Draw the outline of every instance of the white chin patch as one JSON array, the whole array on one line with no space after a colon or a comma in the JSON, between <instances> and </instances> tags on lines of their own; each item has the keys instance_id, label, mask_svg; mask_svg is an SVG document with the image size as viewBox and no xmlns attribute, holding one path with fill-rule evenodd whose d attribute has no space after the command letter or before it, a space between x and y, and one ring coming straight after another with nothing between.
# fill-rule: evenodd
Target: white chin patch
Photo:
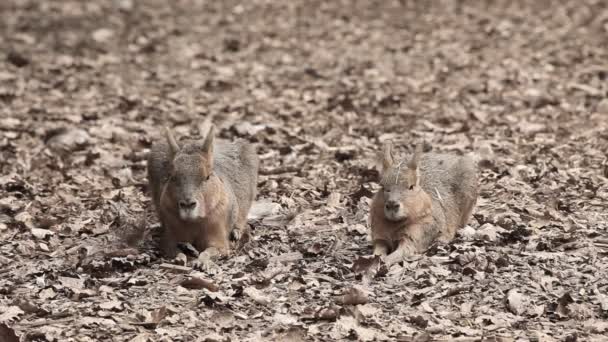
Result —
<instances>
[{"instance_id":1,"label":"white chin patch","mask_svg":"<svg viewBox=\"0 0 608 342\"><path fill-rule=\"evenodd\" d=\"M405 219L406 217L402 213L389 211L385 211L385 218L390 221L400 221Z\"/></svg>"},{"instance_id":2,"label":"white chin patch","mask_svg":"<svg viewBox=\"0 0 608 342\"><path fill-rule=\"evenodd\" d=\"M194 210L181 210L179 211L180 219L184 221L193 221L198 219L201 218L200 214L197 208Z\"/></svg>"}]
</instances>

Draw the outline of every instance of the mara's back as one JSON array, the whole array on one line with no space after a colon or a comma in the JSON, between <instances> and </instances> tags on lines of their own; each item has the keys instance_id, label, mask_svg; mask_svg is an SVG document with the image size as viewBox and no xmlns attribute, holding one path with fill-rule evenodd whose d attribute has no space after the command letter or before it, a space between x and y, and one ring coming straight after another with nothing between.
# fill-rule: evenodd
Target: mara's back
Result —
<instances>
[{"instance_id":1,"label":"mara's back","mask_svg":"<svg viewBox=\"0 0 608 342\"><path fill-rule=\"evenodd\" d=\"M228 182L239 203L246 203L251 202L255 198L256 192L258 173L258 167L259 161L254 147L244 140L239 140L232 142L224 140L218 140L214 153L214 170L220 177L223 181Z\"/></svg>"},{"instance_id":2,"label":"mara's back","mask_svg":"<svg viewBox=\"0 0 608 342\"><path fill-rule=\"evenodd\" d=\"M432 197L435 202L440 204L444 211L446 220L448 224L453 224L459 227L463 226L468 220L477 197L478 188L478 179L475 161L469 156L462 156L446 154L428 153L422 156L419 166L420 174L421 178L420 183L422 188Z\"/></svg>"}]
</instances>

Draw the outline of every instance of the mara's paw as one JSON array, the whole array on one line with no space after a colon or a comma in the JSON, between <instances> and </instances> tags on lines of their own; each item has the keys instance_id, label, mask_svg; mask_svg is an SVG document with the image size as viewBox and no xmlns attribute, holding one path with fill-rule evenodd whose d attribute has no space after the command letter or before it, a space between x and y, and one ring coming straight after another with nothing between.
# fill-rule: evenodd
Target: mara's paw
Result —
<instances>
[{"instance_id":1,"label":"mara's paw","mask_svg":"<svg viewBox=\"0 0 608 342\"><path fill-rule=\"evenodd\" d=\"M387 245L383 243L375 243L373 247L373 255L375 256L379 256L382 258L388 255L389 249Z\"/></svg>"},{"instance_id":2,"label":"mara's paw","mask_svg":"<svg viewBox=\"0 0 608 342\"><path fill-rule=\"evenodd\" d=\"M231 241L239 243L239 245L241 245L249 240L250 233L249 232L249 228L242 228L236 227L231 231L230 235L230 239Z\"/></svg>"},{"instance_id":3,"label":"mara's paw","mask_svg":"<svg viewBox=\"0 0 608 342\"><path fill-rule=\"evenodd\" d=\"M178 248L177 244L173 241L162 240L160 243L160 249L162 257L166 258L167 259L173 259L177 256Z\"/></svg>"},{"instance_id":4,"label":"mara's paw","mask_svg":"<svg viewBox=\"0 0 608 342\"><path fill-rule=\"evenodd\" d=\"M436 243L440 245L448 245L453 240L454 236L454 235L449 236L447 235L442 235L437 238Z\"/></svg>"},{"instance_id":5,"label":"mara's paw","mask_svg":"<svg viewBox=\"0 0 608 342\"><path fill-rule=\"evenodd\" d=\"M402 262L405 258L410 257L416 254L416 250L413 246L407 245L401 245L393 252L387 255L383 259L384 263L389 267L394 264Z\"/></svg>"},{"instance_id":6,"label":"mara's paw","mask_svg":"<svg viewBox=\"0 0 608 342\"><path fill-rule=\"evenodd\" d=\"M240 241L240 240L243 235L243 230L240 228L235 227L231 232L230 235L230 240L233 241Z\"/></svg>"},{"instance_id":7,"label":"mara's paw","mask_svg":"<svg viewBox=\"0 0 608 342\"><path fill-rule=\"evenodd\" d=\"M230 253L224 249L219 249L215 247L209 247L203 251L198 255L197 259L193 261L192 266L195 270L196 269L203 271L209 271L213 267L217 266L216 262L221 256L226 256Z\"/></svg>"}]
</instances>

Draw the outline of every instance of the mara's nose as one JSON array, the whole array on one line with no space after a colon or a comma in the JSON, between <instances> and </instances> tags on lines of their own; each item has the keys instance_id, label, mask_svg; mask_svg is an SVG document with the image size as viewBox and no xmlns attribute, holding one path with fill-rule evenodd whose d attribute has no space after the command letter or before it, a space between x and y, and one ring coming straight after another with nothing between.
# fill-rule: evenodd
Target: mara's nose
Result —
<instances>
[{"instance_id":1,"label":"mara's nose","mask_svg":"<svg viewBox=\"0 0 608 342\"><path fill-rule=\"evenodd\" d=\"M179 201L179 205L180 209L189 210L190 210L194 209L197 203L195 202L197 201L187 200L185 201Z\"/></svg>"},{"instance_id":2,"label":"mara's nose","mask_svg":"<svg viewBox=\"0 0 608 342\"><path fill-rule=\"evenodd\" d=\"M399 209L400 205L400 204L398 201L390 200L385 203L385 208L390 211L395 211Z\"/></svg>"}]
</instances>

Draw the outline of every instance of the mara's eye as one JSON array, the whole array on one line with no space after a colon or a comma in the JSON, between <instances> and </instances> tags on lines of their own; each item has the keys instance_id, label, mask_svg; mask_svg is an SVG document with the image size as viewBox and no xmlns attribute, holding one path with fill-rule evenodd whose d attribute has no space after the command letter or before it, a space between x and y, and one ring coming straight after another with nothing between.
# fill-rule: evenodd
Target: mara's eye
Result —
<instances>
[{"instance_id":1,"label":"mara's eye","mask_svg":"<svg viewBox=\"0 0 608 342\"><path fill-rule=\"evenodd\" d=\"M206 176L205 181L208 181L210 178L211 174L210 174Z\"/></svg>"},{"instance_id":2,"label":"mara's eye","mask_svg":"<svg viewBox=\"0 0 608 342\"><path fill-rule=\"evenodd\" d=\"M409 188L409 190L413 190L414 189L414 185L410 185Z\"/></svg>"}]
</instances>

